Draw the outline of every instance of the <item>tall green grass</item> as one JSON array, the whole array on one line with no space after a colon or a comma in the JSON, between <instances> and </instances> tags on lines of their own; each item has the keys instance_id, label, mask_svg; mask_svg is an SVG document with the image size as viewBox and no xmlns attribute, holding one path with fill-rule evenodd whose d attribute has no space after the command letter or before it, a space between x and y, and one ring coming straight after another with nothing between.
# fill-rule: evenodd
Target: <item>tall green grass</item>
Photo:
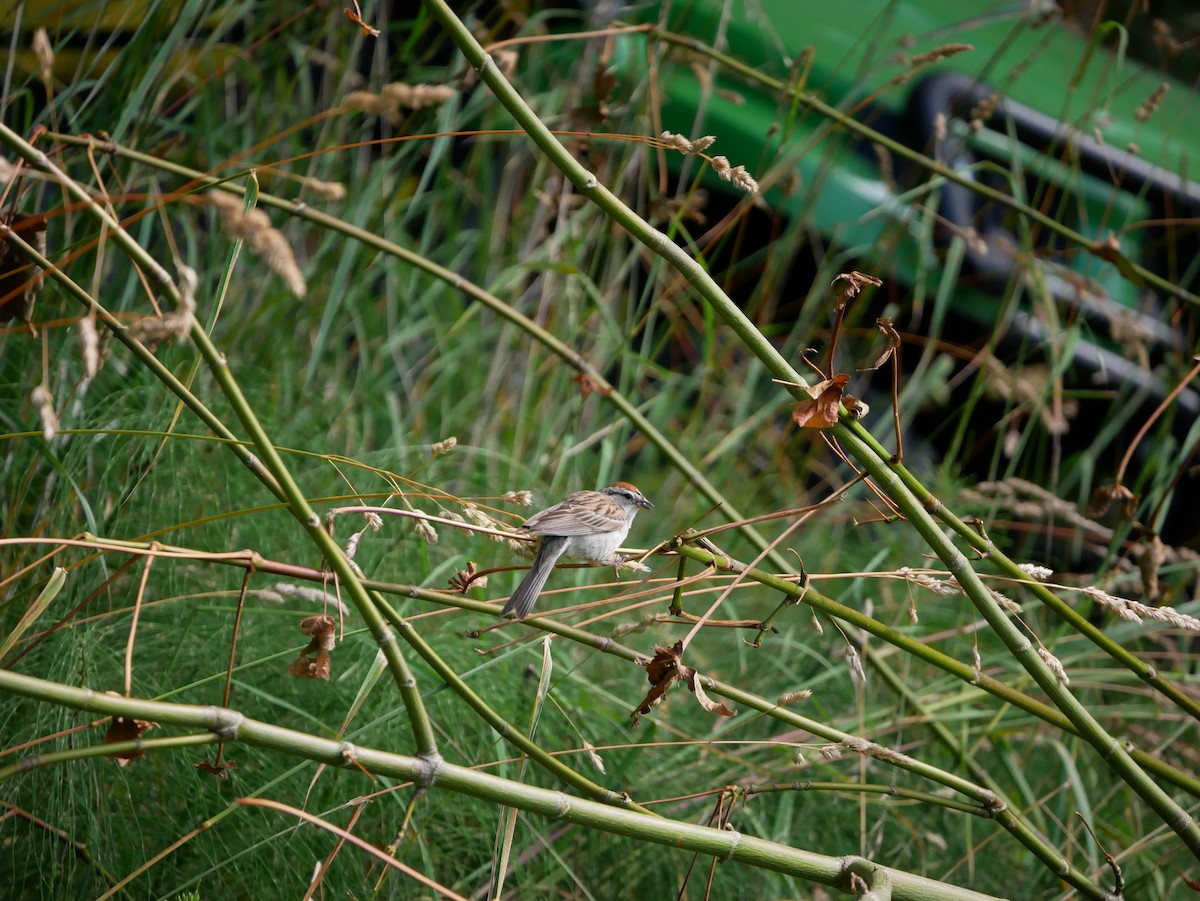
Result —
<instances>
[{"instance_id":1,"label":"tall green grass","mask_svg":"<svg viewBox=\"0 0 1200 901\"><path fill-rule=\"evenodd\" d=\"M587 200L526 139L425 11L399 21L366 11L382 39L366 38L336 9L303 8L283 24L246 5L184 3L177 13L165 3L113 45L111 60L58 69L48 87L35 71L16 70L6 89L5 123L18 134L51 128L36 146L128 223L126 232L178 282L184 264L196 271L196 314L246 397L231 400L191 336L148 341L152 353L244 441L239 415L252 411L315 512L365 503L472 522L477 509L510 526L531 512L503 495L532 490L536 510L579 488L633 480L657 505L637 521L630 542L648 548L688 530L818 503L854 477L815 433L792 426L792 400L763 361L673 269ZM631 715L650 686L622 646L648 656L688 634L690 620L669 615L682 558L650 555L645 573L558 570L539 610L592 634L555 637L544 659L538 624L501 626L482 601L502 601L521 576L509 545L440 523L433 543L407 518L389 516L362 537L354 560L365 577L401 587L385 596L462 683L449 686L411 646L399 641L444 760L573 795L585 793L532 765L463 701L469 687L501 718L533 739L580 775L680 823L707 823L825 856L859 855L891 868L993 895L1047 897L1113 886L1105 852L1119 858L1128 897L1169 897L1196 873L1180 840L1073 729L931 556L928 544L860 484L803 523L761 564L850 609L841 621L790 602L762 635L754 626L798 593L744 578L687 650L684 663L728 686L735 717L709 714L681 682L635 727ZM122 692L135 608L130 697L221 706L235 637L228 705L245 716L316 736L411 756L420 736L346 585L308 581L309 597L277 591L321 576L323 553L286 508L130 351L111 339L95 377L85 377L78 302L49 278L29 328L9 322L0 333L0 636L10 635L60 565L66 585L3 660L5 668L54 683ZM332 768L257 742L228 742L224 779L195 768L214 747L155 748L128 764L71 755L102 742L107 721L58 703L47 688L0 706L1 768L57 751L67 759L24 772L2 771L3 859L15 897L203 897L301 897L329 856L319 893L426 898L430 890L291 816L234 802L265 797L328 819L459 894L481 896L492 883L502 805L349 767ZM1140 423L1125 406L1076 460L1062 460L1040 423L1062 382L998 404L1018 429L1012 452L971 410L986 407L987 373L974 375L968 407L921 414L942 396L959 350L937 328L953 294L931 296L933 329L907 346L901 406L910 466L955 512L979 514L990 538L1022 562L1092 566L1055 576L1067 604L1103 623L1107 638L1192 692L1191 639L1175 625L1123 623L1071 589L1092 584L1131 598L1143 585L1130 559L1131 526L1055 515L1054 495L1078 508ZM504 886L516 896L808 896L812 881L741 863L659 847L650 842L519 811ZM1198 795L1194 719L984 560L976 565L1067 670L1073 693L1187 811ZM835 275L857 267L846 247L819 254L810 286L787 281L793 245L806 226L768 219L780 242L743 248L732 228L711 248L694 222L666 222L679 244L707 259L788 361L829 343ZM172 302L59 185L26 173L4 207L47 215L48 257L127 327ZM590 103L601 43L522 44L512 78L525 102L555 129L580 130L572 112ZM302 298L226 228L182 166L248 190L287 238L308 285ZM647 142L591 140L567 144L616 195L647 217L659 195L659 157ZM398 80L452 85L451 100L389 121L339 107L348 93ZM838 351L845 369L868 367L883 347L869 320L903 311L909 298L893 286L856 300ZM467 20L482 40L582 26L567 14L479 6ZM287 668L309 641L296 622L327 610L339 624L329 681L295 679ZM1165 490L1188 450L1159 430L1133 476L1146 493ZM893 638L892 629L1029 698L1025 707L991 695ZM1172 549L1160 569L1169 600L1185 612L1196 556ZM697 617L734 581L727 570L682 583L681 609ZM871 375L869 431L892 446L887 367ZM603 131L653 137L648 97L620 106ZM737 528L711 536L720 551L749 565L760 555L756 538ZM1044 487L1024 505L979 481L1019 476ZM490 572L486 588L438 596L470 562ZM60 428L47 440L31 392L50 389ZM104 132L138 156L78 145L65 137ZM439 275L364 240L353 226L446 270ZM52 34L60 50L103 34L85 24ZM815 727L872 741L885 750L858 755ZM1067 880L1035 857L1033 835L1069 864ZM261 556L251 575L213 556L245 549ZM271 198L300 201L337 222L286 214ZM297 177L344 184L344 200L325 200ZM339 546L366 524L356 513L331 524ZM587 375L538 336L531 321L585 362ZM1009 798L1004 815L980 802L989 784ZM755 526L772 539L797 520L793 516ZM163 721L145 740L188 733ZM148 542L194 551L183 560Z\"/></svg>"}]
</instances>

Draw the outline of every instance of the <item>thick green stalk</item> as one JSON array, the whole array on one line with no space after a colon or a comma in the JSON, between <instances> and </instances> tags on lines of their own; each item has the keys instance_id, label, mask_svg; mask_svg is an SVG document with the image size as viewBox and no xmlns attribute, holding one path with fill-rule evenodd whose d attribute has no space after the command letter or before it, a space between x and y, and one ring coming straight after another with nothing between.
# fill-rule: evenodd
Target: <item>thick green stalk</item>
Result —
<instances>
[{"instance_id":1,"label":"thick green stalk","mask_svg":"<svg viewBox=\"0 0 1200 901\"><path fill-rule=\"evenodd\" d=\"M905 652L990 694L1000 700L1026 712L1061 730L1076 736L1082 735L1073 722L1059 710L997 679L975 671L971 666L873 618L852 607L842 604L811 587L803 588L795 582L761 570L746 567L727 556L721 556L687 545L685 536L672 543L672 551L703 564L738 573L785 595L794 603L803 603L879 638ZM1200 780L1139 749L1132 752L1139 765L1157 776L1200 799ZM877 665L881 662L869 655L868 659Z\"/></svg>"},{"instance_id":2,"label":"thick green stalk","mask_svg":"<svg viewBox=\"0 0 1200 901\"><path fill-rule=\"evenodd\" d=\"M238 444L229 444L256 476L265 470L271 478L263 482L287 503L290 511L332 567L380 646L405 705L419 754L432 760L438 756L436 740L415 679L400 654L393 635L375 608L352 563L324 529L243 395L226 362L195 315L189 313L188 332L261 456L261 461ZM154 286L170 299L176 310L184 309L180 290L165 269L123 229L121 225L77 183L54 165L47 156L0 122L0 140L12 147L29 165L53 178L71 196L110 234L111 238L148 277ZM173 390L184 387L175 378L166 384ZM227 429L217 433L224 437L233 437Z\"/></svg>"},{"instance_id":3,"label":"thick green stalk","mask_svg":"<svg viewBox=\"0 0 1200 901\"><path fill-rule=\"evenodd\" d=\"M897 505L917 531L943 562L982 616L1055 705L1071 720L1083 739L1093 746L1099 755L1162 819L1183 841L1193 855L1200 859L1200 829L1190 814L1148 776L1121 744L1107 732L1086 707L1058 679L1025 634L1010 620L967 559L946 536L933 517L902 482L889 461L881 459L845 425L840 424L833 429L840 442L870 474L877 484Z\"/></svg>"},{"instance_id":4,"label":"thick green stalk","mask_svg":"<svg viewBox=\"0 0 1200 901\"><path fill-rule=\"evenodd\" d=\"M16 763L0 767L0 782L38 769L63 763L72 763L96 757L116 757L123 754L144 753L148 751L165 750L214 744L219 743L219 738L210 732L161 738L139 739L72 748L64 751L35 754L22 758Z\"/></svg>"},{"instance_id":5,"label":"thick green stalk","mask_svg":"<svg viewBox=\"0 0 1200 901\"><path fill-rule=\"evenodd\" d=\"M647 32L653 37L705 56L740 77L781 94L788 94L793 100L830 120L831 124L849 130L879 146L987 199L1011 209L1042 227L1087 250L1094 252L1095 243L1057 220L1009 195L896 141L829 105L816 96L763 73L707 45L684 36L654 28ZM1031 585L1033 593L1072 627L1194 718L1200 720L1200 701L1161 675L1157 670L1111 639L1045 586ZM905 485L928 507L937 503L937 514L972 547L988 555L1012 577L1025 579L1016 563L998 550L983 536L941 505L923 485L901 464L896 469ZM1200 304L1200 299L1171 282L1131 261L1130 269L1154 287L1194 304ZM887 459L888 453L860 424L851 422L848 426L881 457Z\"/></svg>"},{"instance_id":6,"label":"thick green stalk","mask_svg":"<svg viewBox=\"0 0 1200 901\"><path fill-rule=\"evenodd\" d=\"M890 497L959 582L970 599L1013 654L1054 702L1071 720L1108 765L1130 785L1180 838L1196 857L1200 859L1200 830L1183 808L1159 788L1054 675L1027 638L1007 618L958 548L943 534L931 516L883 458L844 424L837 424L832 433ZM444 0L423 0L425 6L444 28L486 84L533 141L582 193L642 243L677 269L777 378L800 386L807 383L753 325L697 261L630 209L567 151L501 73L495 63Z\"/></svg>"},{"instance_id":7,"label":"thick green stalk","mask_svg":"<svg viewBox=\"0 0 1200 901\"><path fill-rule=\"evenodd\" d=\"M663 433L626 397L605 379L601 373L571 347L497 297L476 284L399 244L304 204L260 192L258 198L262 205L278 209L327 230L338 233L394 257L466 294L517 327L595 384L599 395L618 410L641 435L645 436L727 521L734 522L747 518L736 505L723 495L679 449L676 443ZM197 185L215 187L235 193L244 193L245 188L235 183L107 141L52 132L47 136L59 143L96 149L178 175ZM767 539L750 525L739 529L757 550L767 548ZM784 560L773 561L782 569Z\"/></svg>"},{"instance_id":8,"label":"thick green stalk","mask_svg":"<svg viewBox=\"0 0 1200 901\"><path fill-rule=\"evenodd\" d=\"M877 654L871 664L893 691L915 710L921 713L923 722L952 754L969 768L972 777L997 794L1005 806L995 814L994 818L1053 872L1080 891L1094 898L1105 899L1110 897L1109 893L1070 863L1070 859L1059 851L1029 823L1015 814L1013 804L987 770L976 762L971 754L953 735L948 727L935 716L926 714L920 699L885 661ZM1068 726L1064 731L1074 731L1073 726Z\"/></svg>"},{"instance_id":9,"label":"thick green stalk","mask_svg":"<svg viewBox=\"0 0 1200 901\"><path fill-rule=\"evenodd\" d=\"M90 310L130 352L183 402L214 434L223 439L242 463L256 475L277 498L284 500L282 489L243 444L207 406L197 397L140 341L129 333L127 326L115 317L63 271L15 232L0 222L0 239L21 252L26 258L35 263L63 288L65 293L73 297Z\"/></svg>"},{"instance_id":10,"label":"thick green stalk","mask_svg":"<svg viewBox=\"0 0 1200 901\"><path fill-rule=\"evenodd\" d=\"M362 770L399 779L432 782L431 788L466 795L590 829L632 837L692 853L699 853L832 886L849 887L849 872L882 875L890 884L894 901L997 901L991 896L871 863L860 858L818 855L725 829L710 828L625 810L438 761L431 768L428 761L301 733L256 720L229 709L175 704L115 696L0 670L0 691L77 709L211 731L225 741L233 741L302 757L331 766Z\"/></svg>"}]
</instances>

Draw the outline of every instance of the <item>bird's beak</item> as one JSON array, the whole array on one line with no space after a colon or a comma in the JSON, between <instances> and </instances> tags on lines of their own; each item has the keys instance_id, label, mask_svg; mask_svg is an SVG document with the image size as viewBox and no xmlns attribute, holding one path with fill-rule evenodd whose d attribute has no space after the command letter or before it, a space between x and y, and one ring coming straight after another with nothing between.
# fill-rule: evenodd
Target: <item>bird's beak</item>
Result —
<instances>
[{"instance_id":1,"label":"bird's beak","mask_svg":"<svg viewBox=\"0 0 1200 901\"><path fill-rule=\"evenodd\" d=\"M643 507L649 509L653 509L654 505L648 500L644 497L639 497L635 502L636 506Z\"/></svg>"}]
</instances>

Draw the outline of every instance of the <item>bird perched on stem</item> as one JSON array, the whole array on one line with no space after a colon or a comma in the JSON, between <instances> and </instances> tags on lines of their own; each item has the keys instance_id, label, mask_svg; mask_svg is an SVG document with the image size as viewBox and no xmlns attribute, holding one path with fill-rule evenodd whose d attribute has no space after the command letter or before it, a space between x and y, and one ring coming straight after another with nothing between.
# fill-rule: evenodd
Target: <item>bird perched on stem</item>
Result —
<instances>
[{"instance_id":1,"label":"bird perched on stem","mask_svg":"<svg viewBox=\"0 0 1200 901\"><path fill-rule=\"evenodd\" d=\"M504 607L501 615L522 619L529 616L548 576L561 556L597 563L613 562L614 555L627 536L638 509L654 507L635 486L626 482L618 482L599 491L585 490L572 493L561 502L532 516L520 527L520 531L541 538L532 567Z\"/></svg>"}]
</instances>

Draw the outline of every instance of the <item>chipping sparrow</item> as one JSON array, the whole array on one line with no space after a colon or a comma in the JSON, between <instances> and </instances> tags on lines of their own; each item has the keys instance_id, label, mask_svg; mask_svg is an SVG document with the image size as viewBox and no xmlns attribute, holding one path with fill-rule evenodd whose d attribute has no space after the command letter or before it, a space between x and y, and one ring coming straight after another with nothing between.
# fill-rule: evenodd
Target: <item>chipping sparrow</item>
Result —
<instances>
[{"instance_id":1,"label":"chipping sparrow","mask_svg":"<svg viewBox=\"0 0 1200 901\"><path fill-rule=\"evenodd\" d=\"M634 485L624 482L618 482L600 491L585 490L572 493L560 503L534 515L521 526L522 531L542 538L532 567L506 604L501 615L524 619L529 615L551 571L560 557L565 556L597 563L609 562L628 534L638 508L649 508L653 506Z\"/></svg>"}]
</instances>

